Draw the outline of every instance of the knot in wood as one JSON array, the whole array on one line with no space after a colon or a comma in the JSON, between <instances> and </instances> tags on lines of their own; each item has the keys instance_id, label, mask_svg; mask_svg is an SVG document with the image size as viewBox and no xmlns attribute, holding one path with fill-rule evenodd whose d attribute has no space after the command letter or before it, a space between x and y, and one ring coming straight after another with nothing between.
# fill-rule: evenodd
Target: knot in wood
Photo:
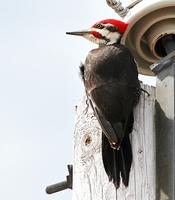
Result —
<instances>
[{"instance_id":1,"label":"knot in wood","mask_svg":"<svg viewBox=\"0 0 175 200\"><path fill-rule=\"evenodd\" d=\"M91 136L87 135L87 138L85 140L85 144L86 146L90 144L92 141L92 140Z\"/></svg>"},{"instance_id":2,"label":"knot in wood","mask_svg":"<svg viewBox=\"0 0 175 200\"><path fill-rule=\"evenodd\" d=\"M139 149L138 152L140 154L144 151L141 149Z\"/></svg>"}]
</instances>

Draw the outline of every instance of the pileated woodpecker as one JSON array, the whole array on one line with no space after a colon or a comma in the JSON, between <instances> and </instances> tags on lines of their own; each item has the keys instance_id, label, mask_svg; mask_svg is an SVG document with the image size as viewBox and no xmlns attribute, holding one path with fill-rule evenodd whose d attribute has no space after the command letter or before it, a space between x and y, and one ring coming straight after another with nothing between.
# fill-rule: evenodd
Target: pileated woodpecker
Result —
<instances>
[{"instance_id":1,"label":"pileated woodpecker","mask_svg":"<svg viewBox=\"0 0 175 200\"><path fill-rule=\"evenodd\" d=\"M129 49L120 43L122 35L127 28L128 24L124 23L124 22L112 19L107 19L96 23L89 29L87 30L72 32L67 32L67 34L81 36L99 45L99 47L90 51L85 61L85 64L80 67L81 74L84 82L86 92L91 105L102 129L102 155L104 167L110 181L112 181L117 189L120 185L120 177L123 183L127 188L129 180L129 176L132 160L132 152L129 135L132 132L134 119L133 116L133 110L139 100L140 92L141 91L138 76L137 66L133 57Z\"/></svg>"}]
</instances>

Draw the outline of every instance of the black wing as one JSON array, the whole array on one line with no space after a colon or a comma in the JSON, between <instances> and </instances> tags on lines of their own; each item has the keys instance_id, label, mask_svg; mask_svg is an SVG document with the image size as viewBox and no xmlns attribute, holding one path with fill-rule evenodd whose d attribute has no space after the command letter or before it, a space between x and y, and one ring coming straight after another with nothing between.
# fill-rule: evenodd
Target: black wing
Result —
<instances>
[{"instance_id":1,"label":"black wing","mask_svg":"<svg viewBox=\"0 0 175 200\"><path fill-rule=\"evenodd\" d=\"M106 172L108 174L109 180L112 180L118 189L120 182L120 175L121 175L124 185L128 186L130 167L131 169L132 156L131 145L129 139L129 133L132 132L133 122L133 109L139 99L140 91L140 86L138 76L137 67L133 57L128 49L121 45L113 45L109 46L105 46L91 51L88 56L84 65L81 66L81 73L89 100L104 134L102 137L102 149L103 161ZM111 145L114 149L116 148L120 150L112 150Z\"/></svg>"},{"instance_id":2,"label":"black wing","mask_svg":"<svg viewBox=\"0 0 175 200\"><path fill-rule=\"evenodd\" d=\"M98 118L110 122L113 128L120 129L120 123L125 124L130 114L133 110L134 106L138 100L140 88L138 77L137 67L133 57L128 49L122 45L118 45L114 46L112 45L110 46L105 46L91 51L88 56L85 63L83 73L83 77L86 90L88 94L96 109L99 116ZM123 133L118 132L118 137L123 136Z\"/></svg>"}]
</instances>

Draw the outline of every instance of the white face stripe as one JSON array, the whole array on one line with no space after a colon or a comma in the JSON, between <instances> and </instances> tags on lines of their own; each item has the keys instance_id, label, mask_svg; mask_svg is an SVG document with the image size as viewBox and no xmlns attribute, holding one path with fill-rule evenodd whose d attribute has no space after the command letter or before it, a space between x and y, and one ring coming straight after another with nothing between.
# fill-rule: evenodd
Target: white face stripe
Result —
<instances>
[{"instance_id":1,"label":"white face stripe","mask_svg":"<svg viewBox=\"0 0 175 200\"><path fill-rule=\"evenodd\" d=\"M85 38L92 42L97 44L100 45L106 45L107 43L107 41L103 39L96 38L94 35L90 34L85 34L84 37Z\"/></svg>"},{"instance_id":2,"label":"white face stripe","mask_svg":"<svg viewBox=\"0 0 175 200\"><path fill-rule=\"evenodd\" d=\"M121 35L119 32L111 32L107 29L104 28L108 26L115 26L109 23L107 24L100 23L105 27L103 28L101 29L93 27L92 26L91 31L94 31L99 33L106 38L107 38L109 42L105 41L107 40L97 38L94 36L90 37L92 38L86 38L89 39L91 41L96 43L100 45L103 44L112 44L116 43L116 41L120 39Z\"/></svg>"},{"instance_id":3,"label":"white face stripe","mask_svg":"<svg viewBox=\"0 0 175 200\"><path fill-rule=\"evenodd\" d=\"M110 30L104 29L93 28L95 27L91 28L91 31L95 31L100 33L102 35L106 35L110 32L108 31Z\"/></svg>"},{"instance_id":4,"label":"white face stripe","mask_svg":"<svg viewBox=\"0 0 175 200\"><path fill-rule=\"evenodd\" d=\"M93 27L88 30L90 31L100 33L102 36L102 38L98 38L96 37L92 34L84 34L84 36L83 37L94 43L98 44L99 45L104 45L113 44L117 42L121 37L121 35L118 31L112 32L106 28L108 25L108 27L111 26L115 26L109 23L107 24L100 23L105 27L99 28L97 28Z\"/></svg>"},{"instance_id":5,"label":"white face stripe","mask_svg":"<svg viewBox=\"0 0 175 200\"><path fill-rule=\"evenodd\" d=\"M115 26L109 23L105 24L101 23L104 27L103 29L101 29L93 27L90 29L93 31L99 32L99 33L107 31L108 32L110 31L106 29L105 28L105 27L110 26Z\"/></svg>"},{"instance_id":6,"label":"white face stripe","mask_svg":"<svg viewBox=\"0 0 175 200\"><path fill-rule=\"evenodd\" d=\"M115 41L118 41L120 38L121 37L120 33L116 32L110 32L106 37L111 41L107 43L109 44L113 44L117 42Z\"/></svg>"}]
</instances>

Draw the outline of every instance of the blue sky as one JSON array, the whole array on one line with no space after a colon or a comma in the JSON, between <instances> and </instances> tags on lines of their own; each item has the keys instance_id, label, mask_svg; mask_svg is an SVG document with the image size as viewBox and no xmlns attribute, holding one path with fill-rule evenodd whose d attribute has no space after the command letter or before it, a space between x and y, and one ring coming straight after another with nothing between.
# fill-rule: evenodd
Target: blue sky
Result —
<instances>
[{"instance_id":1,"label":"blue sky","mask_svg":"<svg viewBox=\"0 0 175 200\"><path fill-rule=\"evenodd\" d=\"M64 200L71 199L72 194L69 190L49 196L45 192L45 186L64 180L67 173L67 164L72 163L73 159L73 142L74 120L75 115L74 108L83 95L83 85L79 79L78 70L79 64L83 61L89 50L96 46L85 40L65 35L66 31L78 30L82 28L87 28L97 21L106 18L116 18L117 16L106 4L105 0L72 1L44 0L31 0L29 1L15 0L0 1L0 138L0 156L1 160L0 171L0 199L8 200L13 199L24 200L31 200L35 199L40 200L53 200L60 199Z\"/></svg>"}]
</instances>

